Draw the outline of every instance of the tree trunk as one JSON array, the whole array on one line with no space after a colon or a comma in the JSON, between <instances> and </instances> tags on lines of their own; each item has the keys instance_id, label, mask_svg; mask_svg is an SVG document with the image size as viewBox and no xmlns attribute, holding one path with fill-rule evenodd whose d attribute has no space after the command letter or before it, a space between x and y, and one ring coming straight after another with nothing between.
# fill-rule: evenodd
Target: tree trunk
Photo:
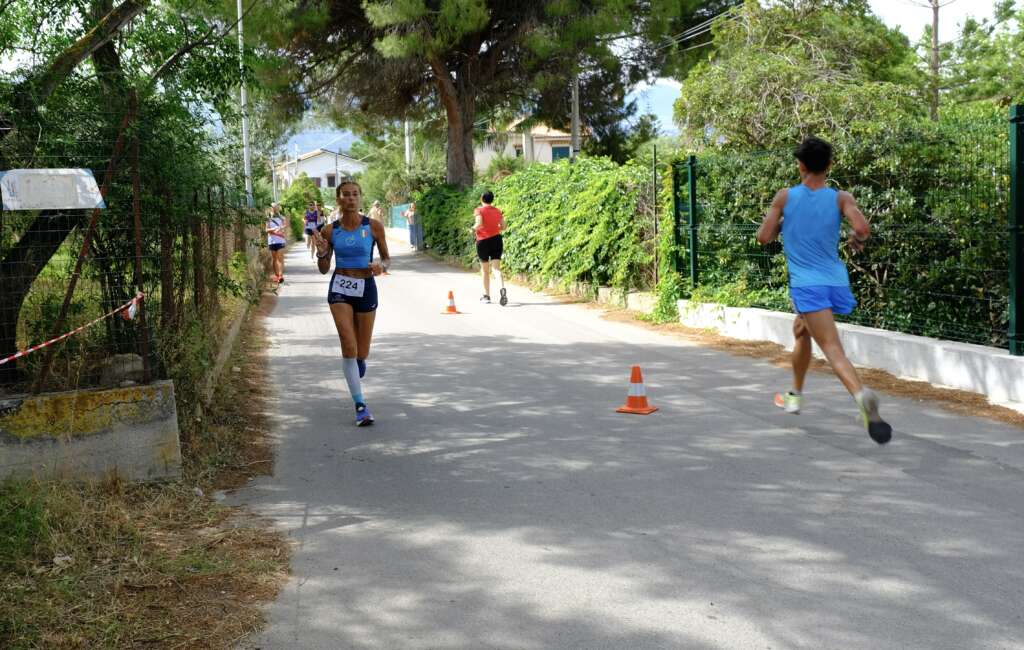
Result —
<instances>
[{"instance_id":1,"label":"tree trunk","mask_svg":"<svg viewBox=\"0 0 1024 650\"><path fill-rule=\"evenodd\" d=\"M454 80L444 64L436 59L432 59L431 64L441 101L446 113L447 121L446 182L464 188L470 187L474 181L474 172L473 131L476 99L470 72L471 66L467 64L457 72L457 79Z\"/></svg>"},{"instance_id":2,"label":"tree trunk","mask_svg":"<svg viewBox=\"0 0 1024 650\"><path fill-rule=\"evenodd\" d=\"M22 305L35 279L71 232L80 224L81 214L44 212L38 216L17 243L8 252L0 264L0 296L4 297L0 305L0 357L5 358L17 351L17 326ZM8 385L18 382L20 377L16 361L0 365L0 385Z\"/></svg>"},{"instance_id":3,"label":"tree trunk","mask_svg":"<svg viewBox=\"0 0 1024 650\"><path fill-rule=\"evenodd\" d=\"M164 188L164 199L159 212L160 263L161 307L161 327L165 333L170 332L176 317L175 313L173 256L174 236L170 211L173 199L169 190Z\"/></svg>"},{"instance_id":4,"label":"tree trunk","mask_svg":"<svg viewBox=\"0 0 1024 650\"><path fill-rule=\"evenodd\" d=\"M193 211L191 216L192 234L192 253L193 287L193 301L197 311L197 315L201 315L206 305L205 274L203 255L202 222L198 208L198 193L195 192L193 198Z\"/></svg>"}]
</instances>

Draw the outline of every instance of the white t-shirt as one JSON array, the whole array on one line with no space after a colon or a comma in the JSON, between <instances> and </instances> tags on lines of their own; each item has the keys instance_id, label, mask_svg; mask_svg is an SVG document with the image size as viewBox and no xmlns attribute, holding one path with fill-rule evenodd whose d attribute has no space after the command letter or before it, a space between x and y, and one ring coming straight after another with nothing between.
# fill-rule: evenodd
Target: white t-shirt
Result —
<instances>
[{"instance_id":1,"label":"white t-shirt","mask_svg":"<svg viewBox=\"0 0 1024 650\"><path fill-rule=\"evenodd\" d=\"M279 214L277 215L273 215L268 218L267 225L267 229L279 229L283 230L285 226L285 218ZM268 233L268 244L285 244L286 240L285 237L276 234Z\"/></svg>"}]
</instances>

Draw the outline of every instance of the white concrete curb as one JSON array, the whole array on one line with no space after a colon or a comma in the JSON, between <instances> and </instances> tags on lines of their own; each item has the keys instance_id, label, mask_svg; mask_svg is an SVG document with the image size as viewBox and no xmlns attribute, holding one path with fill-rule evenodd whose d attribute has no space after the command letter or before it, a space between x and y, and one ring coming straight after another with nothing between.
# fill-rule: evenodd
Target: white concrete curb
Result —
<instances>
[{"instance_id":1,"label":"white concrete curb","mask_svg":"<svg viewBox=\"0 0 1024 650\"><path fill-rule=\"evenodd\" d=\"M901 378L926 381L932 384L979 393L988 397L990 401L1024 412L1024 357L1013 357L1005 350L983 346L952 342L848 324L839 324L840 336L848 356L855 365L885 370ZM681 299L678 303L681 325L699 329L713 329L725 336L742 340L771 341L792 350L792 314L753 308L735 308L706 303L692 303ZM822 356L816 345L814 355Z\"/></svg>"}]
</instances>

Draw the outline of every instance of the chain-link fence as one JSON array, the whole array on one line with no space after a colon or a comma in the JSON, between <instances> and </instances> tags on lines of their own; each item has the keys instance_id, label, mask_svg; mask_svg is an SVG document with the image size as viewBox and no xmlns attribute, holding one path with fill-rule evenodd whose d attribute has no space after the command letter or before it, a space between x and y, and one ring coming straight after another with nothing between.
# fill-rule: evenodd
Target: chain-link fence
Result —
<instances>
[{"instance_id":1,"label":"chain-link fence","mask_svg":"<svg viewBox=\"0 0 1024 650\"><path fill-rule=\"evenodd\" d=\"M835 163L829 182L832 187L851 192L872 224L873 237L862 254L840 247L859 306L846 321L906 333L1006 348L1008 342L1009 254L1008 216L1010 193L1008 133L1005 119L995 115L968 121L946 122L910 130L879 129L871 133L837 139ZM776 190L799 183L791 149L756 152L711 151L673 164L679 272L689 279L693 297L711 302L789 310L786 263L780 243L759 246L754 235Z\"/></svg>"},{"instance_id":2,"label":"chain-link fence","mask_svg":"<svg viewBox=\"0 0 1024 650\"><path fill-rule=\"evenodd\" d=\"M3 112L12 125L0 136L0 169L90 169L105 198L105 209L0 211L0 361L0 394L140 383L168 376L168 366L197 322L216 330L225 296L243 296L252 290L251 281L262 241L261 216L245 207L241 178L217 157L225 155L226 137L188 113L168 114L166 105L131 103L127 111L88 111L62 104L67 114ZM74 335L11 360L19 352L42 345L71 331ZM206 133L205 137L181 138L188 133Z\"/></svg>"}]
</instances>

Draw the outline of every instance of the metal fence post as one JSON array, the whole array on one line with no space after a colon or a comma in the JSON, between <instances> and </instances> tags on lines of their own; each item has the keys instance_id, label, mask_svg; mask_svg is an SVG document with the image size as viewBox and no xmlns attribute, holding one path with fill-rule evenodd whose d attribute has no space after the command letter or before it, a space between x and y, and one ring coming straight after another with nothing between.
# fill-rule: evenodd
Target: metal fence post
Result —
<instances>
[{"instance_id":1,"label":"metal fence post","mask_svg":"<svg viewBox=\"0 0 1024 650\"><path fill-rule=\"evenodd\" d=\"M680 189L681 185L680 172L680 165L678 161L674 161L671 165L672 177L673 218L672 249L672 267L677 273L681 271L680 266L679 252L680 240L680 234L682 222L681 215L683 210L680 199Z\"/></svg>"},{"instance_id":2,"label":"metal fence post","mask_svg":"<svg viewBox=\"0 0 1024 650\"><path fill-rule=\"evenodd\" d=\"M1010 355L1024 356L1024 167L1024 105L1015 105L1010 107L1010 197L1008 221L1009 239L1009 327L1008 335Z\"/></svg>"},{"instance_id":3,"label":"metal fence post","mask_svg":"<svg viewBox=\"0 0 1024 650\"><path fill-rule=\"evenodd\" d=\"M698 284L698 261L697 257L698 235L698 207L696 197L696 183L697 159L695 155L690 155L687 160L688 178L688 197L689 231L690 276L691 288L696 288Z\"/></svg>"}]
</instances>

